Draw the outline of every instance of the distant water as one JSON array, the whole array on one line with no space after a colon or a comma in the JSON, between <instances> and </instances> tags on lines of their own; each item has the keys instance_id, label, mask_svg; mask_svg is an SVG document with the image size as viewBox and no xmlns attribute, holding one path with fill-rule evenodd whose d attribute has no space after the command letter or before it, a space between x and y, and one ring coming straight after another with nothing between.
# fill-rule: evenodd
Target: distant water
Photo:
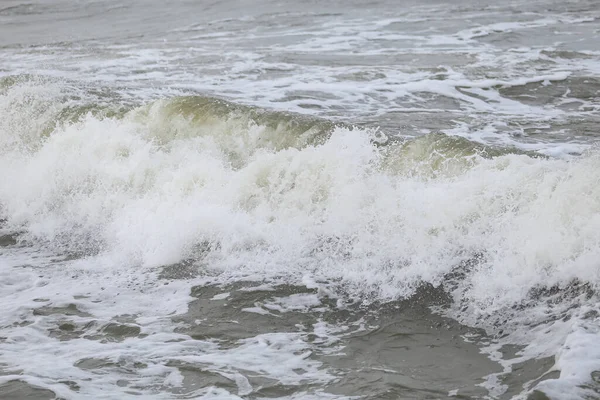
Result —
<instances>
[{"instance_id":1,"label":"distant water","mask_svg":"<svg viewBox=\"0 0 600 400\"><path fill-rule=\"evenodd\" d=\"M0 399L500 399L600 399L600 129L600 7L596 1L333 1L130 1L4 0L0 10Z\"/></svg>"}]
</instances>

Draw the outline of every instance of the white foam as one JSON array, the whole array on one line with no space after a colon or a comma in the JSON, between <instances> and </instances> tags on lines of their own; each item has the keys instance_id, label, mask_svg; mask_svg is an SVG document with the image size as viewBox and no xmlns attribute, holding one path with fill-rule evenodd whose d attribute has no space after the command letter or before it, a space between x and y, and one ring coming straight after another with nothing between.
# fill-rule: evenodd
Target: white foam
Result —
<instances>
[{"instance_id":1,"label":"white foam","mask_svg":"<svg viewBox=\"0 0 600 400\"><path fill-rule=\"evenodd\" d=\"M265 304L264 307L270 310L277 311L283 313L293 311L297 311L306 312L322 304L321 301L316 294L295 294L281 298L275 298L271 301Z\"/></svg>"},{"instance_id":2,"label":"white foam","mask_svg":"<svg viewBox=\"0 0 600 400\"><path fill-rule=\"evenodd\" d=\"M212 297L211 300L223 300L227 299L230 295L230 292L223 292L225 293L218 294Z\"/></svg>"},{"instance_id":3,"label":"white foam","mask_svg":"<svg viewBox=\"0 0 600 400\"><path fill-rule=\"evenodd\" d=\"M94 262L86 260L74 263L91 281L63 294L64 303L80 304L71 296L92 293L100 303L84 303L96 318L109 319L121 313L142 313L148 332L164 330L161 316L184 311L189 300L189 282L147 289L142 271L194 256L197 243L218 244L203 256L203 263L222 281L276 278L290 283L330 282L361 298L383 300L409 296L423 281L439 286L459 263L479 254L484 255L458 284L454 294L457 304L455 316L467 323L493 329L487 320L528 299L528 291L539 286L565 286L575 278L596 288L600 281L597 270L600 236L598 177L600 158L595 151L573 160L546 159L509 155L488 159L474 158L461 169L437 172L431 179L401 167L417 154L393 148L383 153L371 141L368 131L337 128L323 145L275 150L252 143L261 139L255 128L235 125L243 148L219 131L193 136L163 137L159 146L154 132L163 123L154 119L97 119L89 115L80 122L61 126L26 152L18 145L5 148L0 167L4 172L0 187L0 203L9 229L26 231L24 237L73 251L100 251ZM545 355L570 343L592 343L574 322L542 326L551 333L532 337L517 329L514 340L530 340L529 356ZM39 281L28 272L18 279L7 279L4 290L11 319L42 293L58 286L56 278ZM27 328L13 328L14 336L4 353L7 361L38 351L33 337L42 345L64 346ZM568 385L590 372L596 361L585 364L566 349L556 363L567 376L554 385ZM245 311L269 313L263 306L279 312L317 307L320 299L313 295L296 295ZM240 354L205 355L200 357L223 366L244 361L263 340L241 344ZM2 130L3 141L15 144L31 141L30 131ZM90 345L84 352L115 358L116 347ZM162 367L149 374L172 384L178 381L172 371ZM82 356L76 353L61 366L53 366L57 374L71 374L71 364ZM302 378L274 371L263 371L287 382ZM26 332L32 339L20 344L16 337ZM307 367L312 379L320 379L315 367ZM536 308L531 314L524 312L522 318L539 318ZM300 361L280 360L294 369ZM139 285L140 290L122 290L128 284ZM13 273L9 263L4 265L7 278ZM231 162L231 151L237 152L235 167ZM120 310L128 302L137 306ZM99 285L113 290L96 291ZM38 369L50 360L39 360ZM244 364L250 371L260 367ZM122 283L115 286L115 275Z\"/></svg>"},{"instance_id":4,"label":"white foam","mask_svg":"<svg viewBox=\"0 0 600 400\"><path fill-rule=\"evenodd\" d=\"M5 367L0 384L15 380L23 381L33 386L48 389L66 399L88 396L100 399L140 397L158 399L172 398L171 389L178 388L191 396L190 385L177 367L168 365L178 361L193 364L234 381L240 396L249 395L254 389L246 376L260 376L285 385L324 383L333 378L320 364L309 357L311 347L300 333L265 334L240 340L234 348L221 348L216 342L195 340L174 331L179 327L170 318L187 310L190 285L201 284L202 280L171 281L168 285L156 281L153 275L134 269L104 265L91 259L67 263L56 263L53 257L38 257L34 265L26 269L0 263L1 282L0 289L3 298L2 329L3 339L0 343L0 361ZM35 317L31 311L40 307L63 307L73 304L82 314L66 318L76 332L85 327L86 335L63 340L49 336L48 332L65 322L65 316L60 313ZM101 340L93 337L116 318L129 315L135 322L127 326L139 326L143 335L117 340ZM232 398L219 388L196 389L196 395L211 398ZM79 387L76 395L66 386L65 381L75 382ZM4 248L0 259L14 251L10 248ZM319 392L307 394L319 397Z\"/></svg>"},{"instance_id":5,"label":"white foam","mask_svg":"<svg viewBox=\"0 0 600 400\"><path fill-rule=\"evenodd\" d=\"M550 263L550 277L561 274L594 281L595 275L586 276L585 260L593 249L580 246L594 239L594 199L578 193L593 192L597 157L594 153L574 161L532 159L524 156L508 156L478 161L474 168L452 178L423 181L402 176L403 171L382 170L382 154L371 144L368 132L338 128L327 142L321 146L275 151L258 148L243 156L241 169L232 167L218 136L175 140L157 147L148 136L149 127L129 120L98 120L89 116L81 122L60 128L30 154L11 153L1 161L5 173L0 191L3 208L13 227L26 229L31 237L54 242L64 240L68 246L94 247L98 244L116 257L150 267L175 262L191 254L196 243L206 240L223 246L209 256L213 267L227 274L304 274L307 269L324 276L378 284L378 274L362 274L360 263L406 262L408 267L384 272L390 292L381 288L381 294L395 297L405 278L433 279L456 263L456 250L482 247L497 252L489 267L500 272L501 255L516 260L514 274L532 273L530 286L542 278L534 278L537 262ZM523 257L517 257L525 237L533 244ZM574 274L567 274L566 264L584 263ZM309 256L316 246L324 251ZM390 273L399 281L389 281ZM337 265L344 258L344 269ZM283 260L298 260L296 265ZM4 133L14 139L14 133Z\"/></svg>"},{"instance_id":6,"label":"white foam","mask_svg":"<svg viewBox=\"0 0 600 400\"><path fill-rule=\"evenodd\" d=\"M268 315L278 317L277 315L273 314L266 310L261 307L257 306L255 307L246 307L241 309L241 311L246 312L255 313L261 315Z\"/></svg>"}]
</instances>

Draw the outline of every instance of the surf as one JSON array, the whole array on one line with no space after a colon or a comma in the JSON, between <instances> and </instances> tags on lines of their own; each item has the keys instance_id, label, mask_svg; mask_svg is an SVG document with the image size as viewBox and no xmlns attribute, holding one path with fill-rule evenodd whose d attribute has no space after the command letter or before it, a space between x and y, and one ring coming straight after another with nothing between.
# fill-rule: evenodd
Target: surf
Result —
<instances>
[{"instance_id":1,"label":"surf","mask_svg":"<svg viewBox=\"0 0 600 400\"><path fill-rule=\"evenodd\" d=\"M499 340L488 349L491 355L507 342L524 346L514 360L501 360L507 371L517 362L532 358L554 356L559 378L530 384L523 393L536 389L557 397L566 390L588 394L591 375L600 368L593 344L598 334L598 260L600 256L600 154L595 148L578 157L559 159L511 148L493 147L438 133L410 138L389 135L374 127L363 127L241 105L210 97L181 96L134 104L102 98L87 88L44 79L3 79L0 92L0 213L2 228L22 244L36 243L61 254L107 259L139 274L186 261L194 276L205 276L220 284L251 281L319 287L326 294L364 304L410 299L424 287L440 288L452 299L437 311L467 325L484 329Z\"/></svg>"}]
</instances>

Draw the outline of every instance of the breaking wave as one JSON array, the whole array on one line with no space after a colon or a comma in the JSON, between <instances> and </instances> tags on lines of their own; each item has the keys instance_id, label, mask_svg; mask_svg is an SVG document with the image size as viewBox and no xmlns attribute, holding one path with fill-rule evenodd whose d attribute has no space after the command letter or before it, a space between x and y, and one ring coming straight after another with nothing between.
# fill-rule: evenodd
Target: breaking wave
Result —
<instances>
[{"instance_id":1,"label":"breaking wave","mask_svg":"<svg viewBox=\"0 0 600 400\"><path fill-rule=\"evenodd\" d=\"M441 311L468 325L481 327L507 342L526 346L514 360L505 361L506 367L532 357L555 356L560 378L531 384L526 390L537 389L560 398L567 382L570 394L591 395L591 377L600 367L598 349L598 287L600 283L600 153L594 150L574 159L554 159L507 149L491 148L460 138L436 134L410 139L389 137L376 129L347 126L323 120L241 106L212 98L192 96L163 99L146 104L133 104L101 90L92 90L33 77L5 78L0 84L0 213L4 229L23 243L41 243L58 251L86 256L106 257L129 268L147 270L184 261L194 263L199 272L220 281L269 280L320 286L338 295L366 303L408 298L424 285L444 288L454 300Z\"/></svg>"}]
</instances>

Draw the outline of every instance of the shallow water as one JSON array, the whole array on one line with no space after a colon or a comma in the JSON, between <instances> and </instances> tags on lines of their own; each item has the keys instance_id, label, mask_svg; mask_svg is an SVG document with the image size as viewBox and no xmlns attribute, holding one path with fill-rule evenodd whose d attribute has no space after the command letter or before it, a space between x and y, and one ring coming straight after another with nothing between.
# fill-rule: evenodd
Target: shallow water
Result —
<instances>
[{"instance_id":1,"label":"shallow water","mask_svg":"<svg viewBox=\"0 0 600 400\"><path fill-rule=\"evenodd\" d=\"M600 99L600 10L595 1L430 2L369 2L261 1L217 2L5 1L0 7L0 291L0 398L123 399L129 398L284 399L592 399L600 397L599 303L600 159L597 148Z\"/></svg>"}]
</instances>

